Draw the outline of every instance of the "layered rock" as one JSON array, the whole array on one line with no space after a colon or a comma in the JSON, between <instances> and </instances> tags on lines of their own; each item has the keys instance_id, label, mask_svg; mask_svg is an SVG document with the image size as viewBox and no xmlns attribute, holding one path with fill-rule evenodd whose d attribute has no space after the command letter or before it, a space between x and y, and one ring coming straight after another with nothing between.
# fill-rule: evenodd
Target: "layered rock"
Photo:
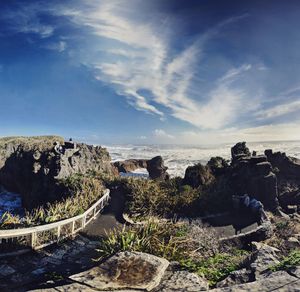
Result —
<instances>
[{"instance_id":1,"label":"layered rock","mask_svg":"<svg viewBox=\"0 0 300 292\"><path fill-rule=\"evenodd\" d=\"M210 167L208 165L204 166L200 163L197 164L193 166L190 166L186 169L184 178L183 183L183 184L188 185L194 188L201 186L210 184L215 178Z\"/></svg>"},{"instance_id":2,"label":"layered rock","mask_svg":"<svg viewBox=\"0 0 300 292\"><path fill-rule=\"evenodd\" d=\"M147 170L151 179L161 180L165 180L169 179L169 176L167 172L168 166L167 168L164 164L164 162L161 156L157 156L147 161Z\"/></svg>"},{"instance_id":3,"label":"layered rock","mask_svg":"<svg viewBox=\"0 0 300 292\"><path fill-rule=\"evenodd\" d=\"M251 154L248 147L246 147L246 142L239 142L231 148L231 152L232 160L233 163L238 160L242 158L249 157L251 156Z\"/></svg>"},{"instance_id":4,"label":"layered rock","mask_svg":"<svg viewBox=\"0 0 300 292\"><path fill-rule=\"evenodd\" d=\"M264 207L269 210L274 211L278 208L278 202L277 179L276 175L273 172L271 163L267 161L267 157L262 155L263 156L257 156L251 157L247 156L240 157L237 161L236 159L232 166L231 175L231 182L232 187L236 194L242 194L246 193L251 197L255 198L263 203ZM233 161L236 158L232 157Z\"/></svg>"},{"instance_id":5,"label":"layered rock","mask_svg":"<svg viewBox=\"0 0 300 292\"><path fill-rule=\"evenodd\" d=\"M75 173L85 173L91 170L110 173L112 172L110 161L110 157L106 149L98 146L96 147L84 144L64 144L63 138L54 136L32 137L25 138L21 137L0 139L0 184L10 191L22 194L24 207L31 208L49 201L58 200L64 191L58 183L59 179L65 178ZM56 147L60 144L60 148Z\"/></svg>"},{"instance_id":6,"label":"layered rock","mask_svg":"<svg viewBox=\"0 0 300 292\"><path fill-rule=\"evenodd\" d=\"M114 167L116 167L118 171L119 172L126 173L131 172L137 169L142 168L147 168L147 160L143 159L128 159L130 160L121 161L117 161L113 163Z\"/></svg>"},{"instance_id":7,"label":"layered rock","mask_svg":"<svg viewBox=\"0 0 300 292\"><path fill-rule=\"evenodd\" d=\"M150 291L157 286L160 282L169 264L169 262L165 259L154 256L149 254L137 252L122 252L117 254L98 266L82 273L69 277L79 283L83 283L91 287L97 288L99 290L106 290L133 289Z\"/></svg>"},{"instance_id":8,"label":"layered rock","mask_svg":"<svg viewBox=\"0 0 300 292\"><path fill-rule=\"evenodd\" d=\"M278 181L278 194L280 205L288 212L296 211L298 206L300 205L300 161L299 159L287 156L285 153L279 152L275 152L274 154L272 150L266 150L265 154L272 165L276 169L277 173Z\"/></svg>"},{"instance_id":9,"label":"layered rock","mask_svg":"<svg viewBox=\"0 0 300 292\"><path fill-rule=\"evenodd\" d=\"M229 165L227 161L223 158L218 156L216 157L211 157L207 164L207 166L209 166L212 172L215 176L223 175L224 174L228 171L229 167Z\"/></svg>"},{"instance_id":10,"label":"layered rock","mask_svg":"<svg viewBox=\"0 0 300 292\"><path fill-rule=\"evenodd\" d=\"M148 170L149 176L150 179L159 180L165 180L169 179L169 175L167 172L168 166L167 168L164 164L163 158L161 156L157 156L150 159L149 160L143 159L131 159L123 161L118 161L113 163L113 165L119 174L120 172L124 173L128 173L133 171L139 168L144 168Z\"/></svg>"}]
</instances>

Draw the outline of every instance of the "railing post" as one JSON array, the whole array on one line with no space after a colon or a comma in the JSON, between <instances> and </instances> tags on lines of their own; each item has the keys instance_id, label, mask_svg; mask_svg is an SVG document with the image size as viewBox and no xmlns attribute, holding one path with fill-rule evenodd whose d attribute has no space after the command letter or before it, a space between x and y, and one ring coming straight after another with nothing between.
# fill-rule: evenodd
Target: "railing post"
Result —
<instances>
[{"instance_id":1,"label":"railing post","mask_svg":"<svg viewBox=\"0 0 300 292\"><path fill-rule=\"evenodd\" d=\"M72 235L74 235L75 231L75 221L73 221L72 224Z\"/></svg>"},{"instance_id":2,"label":"railing post","mask_svg":"<svg viewBox=\"0 0 300 292\"><path fill-rule=\"evenodd\" d=\"M60 224L57 228L57 242L58 242L60 238L61 228L61 227Z\"/></svg>"},{"instance_id":3,"label":"railing post","mask_svg":"<svg viewBox=\"0 0 300 292\"><path fill-rule=\"evenodd\" d=\"M5 230L4 231L0 230L1 237L0 240L0 245L4 243L9 243L15 241L9 238L15 238L23 236L26 236L26 245L31 247L33 249L38 249L48 245L52 243L56 232L57 236L57 243L60 239L65 237L62 227L68 224L72 224L71 236L75 234L75 232L86 227L87 225L87 216L89 216L88 222L97 217L97 216L109 201L111 199L109 190L106 190L105 195L101 198L82 214L65 220L61 220L61 222L56 222L40 226L25 228L18 230L9 231ZM48 231L51 230L51 240L46 240L43 243L43 237L40 241L44 231ZM80 228L75 224L77 222L82 224ZM77 230L74 229L78 227ZM91 218L90 216L94 216Z\"/></svg>"},{"instance_id":4,"label":"railing post","mask_svg":"<svg viewBox=\"0 0 300 292\"><path fill-rule=\"evenodd\" d=\"M34 248L36 244L36 232L32 232L31 235L31 246L30 244L31 248L35 249Z\"/></svg>"},{"instance_id":5,"label":"railing post","mask_svg":"<svg viewBox=\"0 0 300 292\"><path fill-rule=\"evenodd\" d=\"M82 228L84 228L86 224L86 215L84 215L82 219Z\"/></svg>"}]
</instances>

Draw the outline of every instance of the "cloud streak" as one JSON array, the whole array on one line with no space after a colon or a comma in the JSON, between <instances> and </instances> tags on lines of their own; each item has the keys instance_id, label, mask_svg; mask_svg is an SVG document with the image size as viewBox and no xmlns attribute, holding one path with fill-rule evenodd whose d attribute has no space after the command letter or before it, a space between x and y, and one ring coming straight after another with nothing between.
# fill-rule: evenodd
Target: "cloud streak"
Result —
<instances>
[{"instance_id":1,"label":"cloud streak","mask_svg":"<svg viewBox=\"0 0 300 292\"><path fill-rule=\"evenodd\" d=\"M95 36L115 41L110 48L105 51L112 56L111 61L101 60L88 61L88 65L93 68L97 79L114 85L118 93L125 96L130 104L137 109L159 116L163 119L169 114L196 127L215 129L222 127L233 121L239 111L244 92L235 88L232 84L242 73L251 69L251 65L247 64L237 68L233 68L221 78L216 80L212 90L201 94L195 77L195 73L203 55L202 50L208 40L217 35L222 28L245 17L245 15L226 20L197 38L193 43L174 53L169 46L168 33L160 33L155 24L145 22L141 23L128 16L128 11L124 6L124 1L97 1L96 5L85 11L72 11L68 16L68 11L63 12L77 25L89 27Z\"/></svg>"}]
</instances>

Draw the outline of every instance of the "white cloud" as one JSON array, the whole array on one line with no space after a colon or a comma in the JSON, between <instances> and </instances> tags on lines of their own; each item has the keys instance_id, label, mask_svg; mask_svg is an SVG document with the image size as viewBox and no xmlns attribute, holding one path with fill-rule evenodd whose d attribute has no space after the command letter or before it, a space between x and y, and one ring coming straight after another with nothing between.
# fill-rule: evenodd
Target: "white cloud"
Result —
<instances>
[{"instance_id":1,"label":"white cloud","mask_svg":"<svg viewBox=\"0 0 300 292\"><path fill-rule=\"evenodd\" d=\"M253 142L264 141L279 141L300 140L300 134L299 130L300 126L300 120L289 123L274 124L252 127L247 128L243 129L233 128L229 128L221 130L205 131L186 131L181 133L176 136L176 140L180 143L189 144L219 144L220 142L225 143L233 143L241 141Z\"/></svg>"},{"instance_id":2,"label":"white cloud","mask_svg":"<svg viewBox=\"0 0 300 292\"><path fill-rule=\"evenodd\" d=\"M138 137L140 140L146 140L147 138L147 137L143 135Z\"/></svg>"},{"instance_id":3,"label":"white cloud","mask_svg":"<svg viewBox=\"0 0 300 292\"><path fill-rule=\"evenodd\" d=\"M47 49L56 51L60 52L64 52L65 51L67 47L67 43L64 41L60 41L55 43L50 43L44 46L43 47Z\"/></svg>"},{"instance_id":4,"label":"white cloud","mask_svg":"<svg viewBox=\"0 0 300 292\"><path fill-rule=\"evenodd\" d=\"M19 31L25 33L35 33L39 35L40 35L41 38L46 38L50 37L53 33L55 28L49 25L43 25L39 23L29 23L21 27Z\"/></svg>"},{"instance_id":5,"label":"white cloud","mask_svg":"<svg viewBox=\"0 0 300 292\"><path fill-rule=\"evenodd\" d=\"M265 110L262 110L257 113L257 117L260 119L265 119L274 118L289 114L300 110L300 100L295 100L297 101L291 101L287 103L277 105L273 107L271 107Z\"/></svg>"},{"instance_id":6,"label":"white cloud","mask_svg":"<svg viewBox=\"0 0 300 292\"><path fill-rule=\"evenodd\" d=\"M174 139L174 136L167 133L164 130L160 129L155 129L153 132L153 136L157 138L170 139Z\"/></svg>"},{"instance_id":7,"label":"white cloud","mask_svg":"<svg viewBox=\"0 0 300 292\"><path fill-rule=\"evenodd\" d=\"M240 77L240 75L251 69L251 64L244 64L239 68L234 68L230 70L220 79L215 82L214 89L204 95L198 96L201 91L195 79L198 63L202 57L202 49L206 41L217 34L221 28L246 16L234 17L218 25L199 37L196 41L175 54L171 52L168 41L168 35L155 27L155 23L139 22L134 18L128 16L129 9L125 6L123 1L98 1L93 5L91 1L92 9L84 11L72 11L69 15L67 10L62 13L69 16L72 21L79 25L90 27L94 35L118 42L104 50L113 57L105 60L96 60L83 61L95 69L95 78L114 85L118 93L127 97L128 102L137 109L159 116L161 120L166 119L166 108L168 113L176 118L200 128L216 129L224 126L234 120L240 111L243 92L233 87L232 82ZM149 93L144 95L143 90Z\"/></svg>"},{"instance_id":8,"label":"white cloud","mask_svg":"<svg viewBox=\"0 0 300 292\"><path fill-rule=\"evenodd\" d=\"M25 5L21 5L13 10L5 10L1 16L2 19L10 24L9 28L12 31L20 33L33 33L38 35L42 38L47 38L53 35L55 29L54 25L47 24L42 22L39 15L45 12L49 12L49 7L47 4L43 5L39 2L32 2Z\"/></svg>"}]
</instances>

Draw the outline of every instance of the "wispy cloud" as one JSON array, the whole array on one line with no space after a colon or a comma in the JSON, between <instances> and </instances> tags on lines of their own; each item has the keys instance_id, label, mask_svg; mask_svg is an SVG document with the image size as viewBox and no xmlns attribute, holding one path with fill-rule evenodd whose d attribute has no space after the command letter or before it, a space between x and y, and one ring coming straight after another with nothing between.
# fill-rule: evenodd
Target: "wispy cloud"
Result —
<instances>
[{"instance_id":1,"label":"wispy cloud","mask_svg":"<svg viewBox=\"0 0 300 292\"><path fill-rule=\"evenodd\" d=\"M128 15L128 10L122 1L96 1L92 8L85 11L69 12L64 10L63 14L69 16L72 21L79 25L89 27L96 36L110 40L117 41L112 47L106 49L106 53L111 54L110 61L98 60L89 61L88 65L94 68L96 78L114 85L118 93L125 96L130 104L139 110L158 115L164 120L167 112L163 109L168 109L168 113L176 118L200 128L220 128L233 120L239 111L240 103L243 97L243 92L232 86L232 82L238 78L242 73L251 69L251 64L244 65L240 68L232 68L220 79L215 81L215 86L210 92L202 93L195 78L195 72L203 55L202 50L208 40L216 35L224 27L247 16L245 15L231 18L217 25L198 37L193 43L174 53L169 46L168 33L162 33L155 23L139 22Z\"/></svg>"},{"instance_id":2,"label":"wispy cloud","mask_svg":"<svg viewBox=\"0 0 300 292\"><path fill-rule=\"evenodd\" d=\"M60 53L65 51L67 47L67 43L64 41L58 41L60 42L55 42L49 43L43 46L42 47L47 49L56 51L60 52Z\"/></svg>"},{"instance_id":3,"label":"wispy cloud","mask_svg":"<svg viewBox=\"0 0 300 292\"><path fill-rule=\"evenodd\" d=\"M260 119L266 119L279 117L285 115L299 111L300 111L300 100L295 100L297 101L290 101L286 103L280 104L269 108L265 110L262 110L257 113L257 117Z\"/></svg>"},{"instance_id":4,"label":"wispy cloud","mask_svg":"<svg viewBox=\"0 0 300 292\"><path fill-rule=\"evenodd\" d=\"M47 38L53 35L55 30L54 25L47 24L42 22L39 16L43 11L48 13L49 5L43 5L39 2L32 2L25 5L21 4L18 8L13 10L9 8L1 13L0 18L6 22L10 24L9 28L12 32L25 33L31 33L39 35L42 38Z\"/></svg>"},{"instance_id":5,"label":"wispy cloud","mask_svg":"<svg viewBox=\"0 0 300 292\"><path fill-rule=\"evenodd\" d=\"M176 135L176 139L179 143L188 144L219 144L221 140L224 143L233 143L241 141L253 142L266 141L279 141L300 140L300 134L299 130L300 126L300 120L296 120L296 121L288 123L270 124L261 126L257 126L249 127L242 129L236 128L236 127L219 130L207 131L185 131Z\"/></svg>"}]
</instances>

